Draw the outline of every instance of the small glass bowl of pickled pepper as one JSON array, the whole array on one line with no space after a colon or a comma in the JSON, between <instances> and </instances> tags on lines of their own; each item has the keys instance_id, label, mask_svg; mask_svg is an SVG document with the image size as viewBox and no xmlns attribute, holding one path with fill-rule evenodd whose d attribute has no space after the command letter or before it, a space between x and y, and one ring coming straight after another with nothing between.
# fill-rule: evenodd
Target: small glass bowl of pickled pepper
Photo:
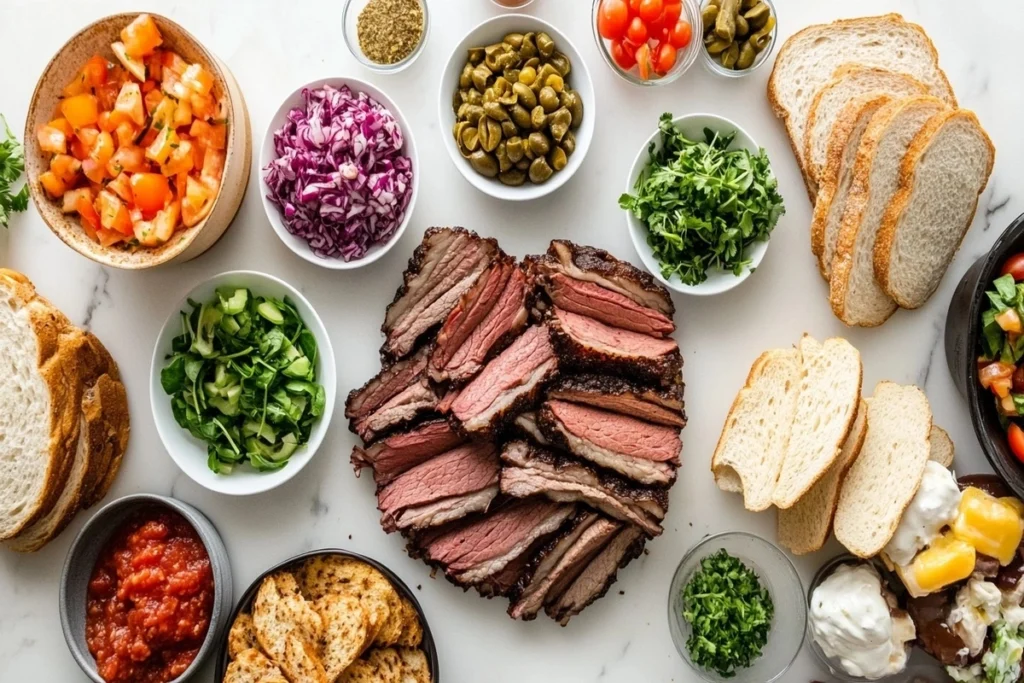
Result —
<instances>
[{"instance_id":1,"label":"small glass bowl of pickled pepper","mask_svg":"<svg viewBox=\"0 0 1024 683\"><path fill-rule=\"evenodd\" d=\"M701 16L704 65L714 73L732 78L747 76L766 62L775 45L778 32L778 22L775 6L771 0L707 0L702 4Z\"/></svg>"}]
</instances>

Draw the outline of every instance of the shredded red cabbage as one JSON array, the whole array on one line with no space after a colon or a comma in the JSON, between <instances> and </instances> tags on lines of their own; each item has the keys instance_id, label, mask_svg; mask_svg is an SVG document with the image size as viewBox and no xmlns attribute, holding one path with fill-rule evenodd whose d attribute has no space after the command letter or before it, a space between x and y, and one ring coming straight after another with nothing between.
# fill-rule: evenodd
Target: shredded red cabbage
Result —
<instances>
[{"instance_id":1,"label":"shredded red cabbage","mask_svg":"<svg viewBox=\"0 0 1024 683\"><path fill-rule=\"evenodd\" d=\"M402 223L412 195L412 161L401 153L404 142L401 128L391 112L364 93L354 93L345 85L339 90L326 84L322 88L302 90L304 106L291 109L284 125L274 133L274 145L277 158L263 169L263 177L270 190L268 197L281 211L284 223L289 232L306 240L318 256L349 261L363 257L370 247L387 241Z\"/></svg>"}]
</instances>

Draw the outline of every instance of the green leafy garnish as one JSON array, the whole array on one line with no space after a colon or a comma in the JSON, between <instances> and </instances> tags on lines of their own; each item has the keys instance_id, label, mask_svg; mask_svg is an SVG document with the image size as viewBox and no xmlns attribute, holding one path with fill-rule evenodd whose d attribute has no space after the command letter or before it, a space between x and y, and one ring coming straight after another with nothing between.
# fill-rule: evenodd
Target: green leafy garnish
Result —
<instances>
[{"instance_id":1,"label":"green leafy garnish","mask_svg":"<svg viewBox=\"0 0 1024 683\"><path fill-rule=\"evenodd\" d=\"M633 194L623 194L619 200L620 207L632 212L648 229L648 242L660 264L662 274L667 280L676 274L685 285L696 285L707 279L709 269L720 269L740 275L751 262L743 253L754 242L767 240L785 210L764 149L755 156L746 150L728 150L736 133L722 134L704 128L705 141L690 141L674 126L671 113L664 113L659 122L663 146L659 150L651 143L649 164L637 180Z\"/></svg>"},{"instance_id":2,"label":"green leafy garnish","mask_svg":"<svg viewBox=\"0 0 1024 683\"><path fill-rule=\"evenodd\" d=\"M0 121L3 125L3 138L0 142L0 226L7 228L9 223L10 215L16 212L22 212L27 209L29 198L29 189L27 184L23 185L19 191L15 193L13 187L24 171L24 153L21 145L9 127L5 118L0 113Z\"/></svg>"},{"instance_id":3,"label":"green leafy garnish","mask_svg":"<svg viewBox=\"0 0 1024 683\"><path fill-rule=\"evenodd\" d=\"M313 425L326 410L325 388L316 382L317 343L311 331L306 327L291 301L257 297L245 288L219 288L215 298L201 304L190 300L191 312L181 312L182 334L172 339L172 353L161 373L161 386L171 397L172 412L179 425L208 445L208 467L216 473L229 474L238 463L247 462L258 471L278 470L286 465L291 455L308 441Z\"/></svg>"},{"instance_id":4,"label":"green leafy garnish","mask_svg":"<svg viewBox=\"0 0 1024 683\"><path fill-rule=\"evenodd\" d=\"M985 293L990 305L982 314L981 352L984 360L999 361L1009 364L1015 364L1024 357L1024 336L1006 334L995 318L1009 309L1014 309L1019 317L1024 321L1024 283L1017 284L1012 275L1008 274L995 279L992 284L992 288Z\"/></svg>"},{"instance_id":5,"label":"green leafy garnish","mask_svg":"<svg viewBox=\"0 0 1024 683\"><path fill-rule=\"evenodd\" d=\"M686 644L692 661L703 668L711 670L726 678L733 677L739 669L749 667L761 654L767 640L773 617L774 608L769 593L761 584L756 574L740 561L723 549L701 560L701 568L693 576L683 590L683 617L693 628Z\"/></svg>"}]
</instances>

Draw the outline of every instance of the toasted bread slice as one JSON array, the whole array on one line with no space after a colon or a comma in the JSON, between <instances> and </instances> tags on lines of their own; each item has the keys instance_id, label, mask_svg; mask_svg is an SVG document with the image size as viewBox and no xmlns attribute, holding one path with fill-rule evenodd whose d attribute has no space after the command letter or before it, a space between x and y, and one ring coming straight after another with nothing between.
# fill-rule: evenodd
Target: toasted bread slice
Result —
<instances>
[{"instance_id":1,"label":"toasted bread slice","mask_svg":"<svg viewBox=\"0 0 1024 683\"><path fill-rule=\"evenodd\" d=\"M712 460L711 467L717 485L724 491L742 493L746 509L754 511L763 510L770 506L795 413L800 383L799 353L794 349L774 349L763 353L754 363L748 375L745 385L736 396L726 420Z\"/></svg>"},{"instance_id":2,"label":"toasted bread slice","mask_svg":"<svg viewBox=\"0 0 1024 683\"><path fill-rule=\"evenodd\" d=\"M413 648L417 647L422 643L423 631L417 611L411 602L403 596L401 599L401 620L402 628L395 644L409 648Z\"/></svg>"},{"instance_id":3,"label":"toasted bread slice","mask_svg":"<svg viewBox=\"0 0 1024 683\"><path fill-rule=\"evenodd\" d=\"M779 50L767 88L768 99L776 115L784 120L794 153L805 178L811 199L815 198L817 189L807 170L802 144L805 138L808 118L814 96L832 77L836 69L844 64L853 63L907 74L924 83L932 94L956 107L956 100L950 83L938 65L938 55L933 44L921 27L905 21L898 13L879 16L842 20L827 24L809 26L791 36Z\"/></svg>"},{"instance_id":4,"label":"toasted bread slice","mask_svg":"<svg viewBox=\"0 0 1024 683\"><path fill-rule=\"evenodd\" d=\"M366 660L357 660L346 670L338 680L338 683L378 683L383 680L377 674L376 668Z\"/></svg>"},{"instance_id":5,"label":"toasted bread slice","mask_svg":"<svg viewBox=\"0 0 1024 683\"><path fill-rule=\"evenodd\" d=\"M843 338L830 338L821 344L806 334L799 343L801 374L797 406L778 479L772 498L773 503L779 508L789 508L796 504L832 466L838 458L851 429L861 399L862 365L859 351Z\"/></svg>"},{"instance_id":6,"label":"toasted bread slice","mask_svg":"<svg viewBox=\"0 0 1024 683\"><path fill-rule=\"evenodd\" d=\"M302 596L292 575L286 572L278 572L265 578L258 589L252 608L253 627L260 647L285 673L293 683L310 681L321 683L326 681L326 674L317 654L317 649L322 637L323 625L321 617Z\"/></svg>"},{"instance_id":7,"label":"toasted bread slice","mask_svg":"<svg viewBox=\"0 0 1024 683\"><path fill-rule=\"evenodd\" d=\"M933 424L929 437L930 450L929 459L936 462L947 468L951 467L954 459L955 449L953 442L946 431L939 427Z\"/></svg>"},{"instance_id":8,"label":"toasted bread slice","mask_svg":"<svg viewBox=\"0 0 1024 683\"><path fill-rule=\"evenodd\" d=\"M431 683L431 675L428 661L425 654L422 650L415 648L398 648L398 652L401 658L403 666L403 676L402 683Z\"/></svg>"},{"instance_id":9,"label":"toasted bread slice","mask_svg":"<svg viewBox=\"0 0 1024 683\"><path fill-rule=\"evenodd\" d=\"M323 644L321 657L328 680L333 682L357 659L370 642L368 637L369 615L355 596L346 594L332 594L321 598L314 604L324 623Z\"/></svg>"},{"instance_id":10,"label":"toasted bread slice","mask_svg":"<svg viewBox=\"0 0 1024 683\"><path fill-rule=\"evenodd\" d=\"M243 651L251 649L258 649L259 647L254 628L252 616L247 612L242 612L238 616L230 628L228 636L228 656L232 659L237 658Z\"/></svg>"},{"instance_id":11,"label":"toasted bread slice","mask_svg":"<svg viewBox=\"0 0 1024 683\"><path fill-rule=\"evenodd\" d=\"M284 655L283 661L278 662L281 668L292 683L330 683L323 665L318 656L316 646L306 641L293 633L286 636Z\"/></svg>"},{"instance_id":12,"label":"toasted bread slice","mask_svg":"<svg viewBox=\"0 0 1024 683\"><path fill-rule=\"evenodd\" d=\"M247 648L234 655L227 668L223 683L287 683L282 671L261 652L255 648Z\"/></svg>"},{"instance_id":13,"label":"toasted bread slice","mask_svg":"<svg viewBox=\"0 0 1024 683\"><path fill-rule=\"evenodd\" d=\"M860 453L865 438L867 407L861 399L854 422L839 457L826 474L792 507L778 510L777 523L777 536L779 544L797 555L807 554L821 549L829 538L841 484L849 469Z\"/></svg>"},{"instance_id":14,"label":"toasted bread slice","mask_svg":"<svg viewBox=\"0 0 1024 683\"><path fill-rule=\"evenodd\" d=\"M876 326L885 322L897 309L896 303L878 284L875 277L873 260L876 237L885 211L899 187L899 168L911 142L931 117L947 108L942 101L929 95L893 101L881 108L872 118L862 138L854 163L853 180L847 199L837 241L830 282L830 303L835 315L849 326Z\"/></svg>"},{"instance_id":15,"label":"toasted bread slice","mask_svg":"<svg viewBox=\"0 0 1024 683\"><path fill-rule=\"evenodd\" d=\"M867 434L860 454L850 469L842 486L834 522L834 535L851 553L864 558L876 556L891 539L907 506L915 495L923 477L925 466L929 458L932 415L928 400L919 388L882 381L877 385L873 396L868 400Z\"/></svg>"},{"instance_id":16,"label":"toasted bread slice","mask_svg":"<svg viewBox=\"0 0 1024 683\"><path fill-rule=\"evenodd\" d=\"M903 308L917 308L924 304L937 288L974 218L979 197L986 187L993 168L995 148L974 113L964 110L947 110L933 116L912 141L900 169L899 188L886 210L879 229L874 252L874 272L880 286Z\"/></svg>"},{"instance_id":17,"label":"toasted bread slice","mask_svg":"<svg viewBox=\"0 0 1024 683\"><path fill-rule=\"evenodd\" d=\"M811 240L812 252L818 258L819 270L827 282L830 278L832 262L849 191L852 185L854 166L861 139L871 120L879 109L891 101L890 95L869 94L855 98L846 105L834 123L828 146L827 160L819 185L811 222Z\"/></svg>"},{"instance_id":18,"label":"toasted bread slice","mask_svg":"<svg viewBox=\"0 0 1024 683\"><path fill-rule=\"evenodd\" d=\"M928 88L918 80L906 74L885 69L868 67L857 64L847 64L836 69L831 80L815 94L807 120L804 142L804 157L809 175L814 182L820 184L820 176L826 166L828 145L833 125L846 104L856 97L869 94L887 94L895 99L928 94Z\"/></svg>"},{"instance_id":19,"label":"toasted bread slice","mask_svg":"<svg viewBox=\"0 0 1024 683\"><path fill-rule=\"evenodd\" d=\"M333 593L349 594L358 597L369 613L371 642L375 641L386 629L388 638L397 638L401 633L401 600L388 579L372 566L358 560L337 556L317 556L306 561L298 571L298 578L303 594L312 601Z\"/></svg>"},{"instance_id":20,"label":"toasted bread slice","mask_svg":"<svg viewBox=\"0 0 1024 683\"><path fill-rule=\"evenodd\" d=\"M401 656L395 648L386 647L372 650L368 654L366 659L374 670L376 676L375 680L381 683L402 683L404 668Z\"/></svg>"}]
</instances>

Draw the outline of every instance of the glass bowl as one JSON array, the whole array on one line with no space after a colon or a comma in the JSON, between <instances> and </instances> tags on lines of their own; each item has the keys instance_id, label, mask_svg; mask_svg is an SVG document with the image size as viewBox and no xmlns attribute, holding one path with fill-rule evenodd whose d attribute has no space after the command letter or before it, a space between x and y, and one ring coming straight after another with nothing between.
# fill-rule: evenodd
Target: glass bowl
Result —
<instances>
[{"instance_id":1,"label":"glass bowl","mask_svg":"<svg viewBox=\"0 0 1024 683\"><path fill-rule=\"evenodd\" d=\"M415 48L407 57L393 64L380 64L369 59L360 48L357 29L358 17L370 0L346 0L343 11L343 34L345 42L349 50L364 67L379 73L396 73L403 70L413 63L421 53L429 35L430 21L428 6L426 0L417 0L423 12L423 29L419 42Z\"/></svg>"},{"instance_id":2,"label":"glass bowl","mask_svg":"<svg viewBox=\"0 0 1024 683\"><path fill-rule=\"evenodd\" d=\"M668 597L668 617L671 637L680 655L701 679L713 683L771 683L780 679L794 661L802 646L806 632L807 614L803 586L794 565L778 547L752 534L736 531L709 536L691 548L682 559L673 577ZM701 560L722 549L740 560L757 575L761 583L767 590L775 607L773 622L762 655L751 667L737 671L735 676L726 678L698 666L691 659L685 643L692 632L690 624L682 617L683 605L682 592L694 573L699 570Z\"/></svg>"},{"instance_id":3,"label":"glass bowl","mask_svg":"<svg viewBox=\"0 0 1024 683\"><path fill-rule=\"evenodd\" d=\"M512 10L520 10L533 3L534 0L507 0L507 2L503 2L502 0L493 0L491 1L501 9Z\"/></svg>"},{"instance_id":4,"label":"glass bowl","mask_svg":"<svg viewBox=\"0 0 1024 683\"><path fill-rule=\"evenodd\" d=\"M749 75L760 68L767 61L777 42L779 26L779 20L775 6L772 0L759 0L768 6L771 14L776 18L776 24L772 31L769 42L765 49L757 55L753 64L746 69L740 70L728 69L722 66L703 46L703 26L701 22L701 29L697 42L700 46L700 51L706 68L713 73L730 78L741 78ZM707 6L706 1L702 6Z\"/></svg>"},{"instance_id":5,"label":"glass bowl","mask_svg":"<svg viewBox=\"0 0 1024 683\"><path fill-rule=\"evenodd\" d=\"M610 50L611 42L600 35L597 26L598 13L601 0L593 0L591 26L598 49L607 65L619 76L631 84L643 86L657 86L666 85L675 81L692 66L698 57L698 52L706 52L700 39L700 30L701 25L700 8L697 0L682 0L683 16L691 25L694 33L689 44L677 53L676 65L665 75L657 79L644 80L640 78L635 66L628 71L621 69L613 59Z\"/></svg>"}]
</instances>

